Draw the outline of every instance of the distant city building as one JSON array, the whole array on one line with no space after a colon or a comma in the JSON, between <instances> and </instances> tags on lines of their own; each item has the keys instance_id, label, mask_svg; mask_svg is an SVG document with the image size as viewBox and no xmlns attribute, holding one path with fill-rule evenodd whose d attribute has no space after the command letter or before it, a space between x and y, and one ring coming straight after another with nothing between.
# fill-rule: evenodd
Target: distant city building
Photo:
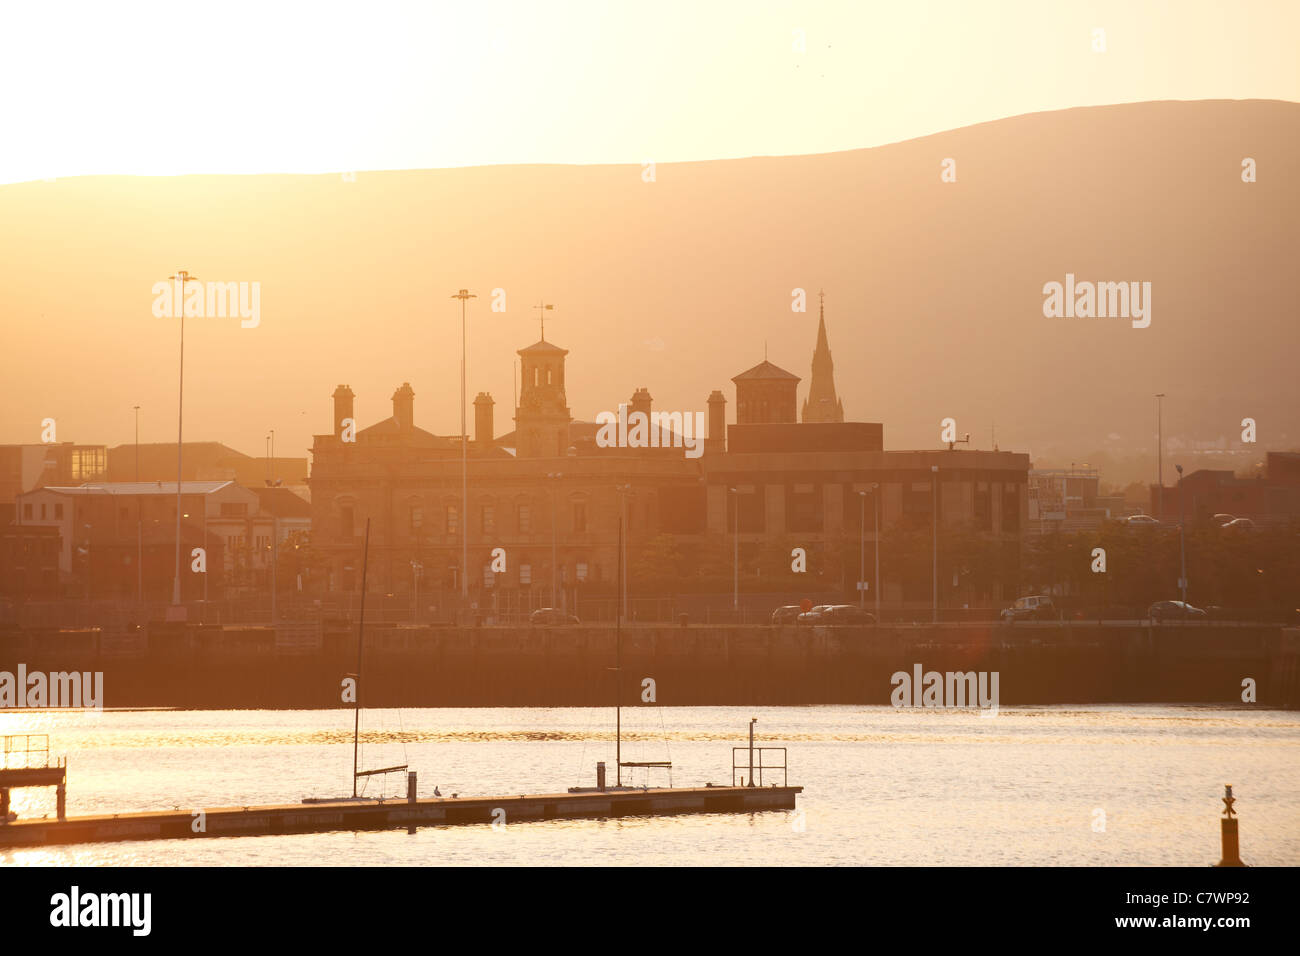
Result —
<instances>
[{"instance_id":1,"label":"distant city building","mask_svg":"<svg viewBox=\"0 0 1300 956\"><path fill-rule=\"evenodd\" d=\"M105 479L107 470L107 453L104 445L81 445L69 442L0 445L0 503L12 503L19 494L48 485L65 485Z\"/></svg>"},{"instance_id":2,"label":"distant city building","mask_svg":"<svg viewBox=\"0 0 1300 956\"><path fill-rule=\"evenodd\" d=\"M1300 518L1300 452L1268 452L1260 476L1243 478L1228 470L1201 469L1184 475L1182 483L1183 506L1187 522L1207 521L1217 514L1229 514L1236 518L1248 518L1259 524L1272 524ZM1150 488L1151 514L1164 521L1177 522L1180 514L1179 489L1177 482L1162 489L1153 483Z\"/></svg>"},{"instance_id":3,"label":"distant city building","mask_svg":"<svg viewBox=\"0 0 1300 956\"><path fill-rule=\"evenodd\" d=\"M277 480L284 486L298 486L305 495L308 465L307 458L250 456L218 442L184 442L180 474L183 481L234 481L247 488L266 485L267 480ZM151 481L175 481L177 477L177 447L175 443L142 443L138 447L132 442L107 449L107 473L82 480L102 479L114 482Z\"/></svg>"},{"instance_id":4,"label":"distant city building","mask_svg":"<svg viewBox=\"0 0 1300 956\"><path fill-rule=\"evenodd\" d=\"M14 507L14 523L21 528L50 528L58 538L57 566L59 586L65 596L133 600L142 584L144 600L170 601L175 568L177 483L157 482L88 483L78 486L50 486L19 495ZM222 597L228 587L267 587L273 536L283 541L295 532L306 532L310 526L310 505L285 488L245 488L232 481L187 481L181 483L182 600ZM191 571L192 548L206 548L207 589L202 574Z\"/></svg>"},{"instance_id":5,"label":"distant city building","mask_svg":"<svg viewBox=\"0 0 1300 956\"><path fill-rule=\"evenodd\" d=\"M1031 469L1028 475L1028 533L1033 534L1051 533L1055 531L1067 533L1099 529L1104 521L1123 517L1128 511L1122 495L1101 495L1099 470L1086 466L1066 469Z\"/></svg>"},{"instance_id":6,"label":"distant city building","mask_svg":"<svg viewBox=\"0 0 1300 956\"><path fill-rule=\"evenodd\" d=\"M549 604L553 586L558 604L570 607L590 585L617 581L619 517L632 555L663 535L689 555L731 547L737 510L742 563L773 542L789 546L780 562L788 571L794 546L808 552L808 590L856 593L861 543L872 561L873 485L878 485L882 537L894 526L910 533L932 527L935 496L944 535L965 529L990 541L997 550L996 568L970 568L952 555L939 554L940 597L944 607L984 606L1016 596L1022 530L1027 522L1027 454L971 450L885 451L880 423L797 420L797 376L766 360L735 377L737 422L727 430L725 397L716 389L709 395L703 457L689 458L678 448L599 447L593 422L572 420L565 392L566 350L544 340L520 351L520 388L514 431L497 437L493 428L494 399L481 391L473 401L475 433L468 447L468 502L461 513L461 438L434 435L415 426L413 392L404 384L393 396L394 416L346 436L341 423L352 416L354 394L346 385L334 390L333 432L316 435L311 453L312 549L327 571L330 590L355 591L361 584L363 530L370 519L369 587L380 593L410 593L417 586L429 603L444 606L458 602L462 534L468 535L470 600L483 612L507 613ZM932 580L928 555L923 576L882 565L883 599L894 605L929 607ZM629 400L633 410L651 413L651 392L641 386ZM829 362L815 360L814 379L821 374L833 396ZM495 548L505 555L504 571L492 558ZM818 352L826 344L822 322Z\"/></svg>"}]
</instances>

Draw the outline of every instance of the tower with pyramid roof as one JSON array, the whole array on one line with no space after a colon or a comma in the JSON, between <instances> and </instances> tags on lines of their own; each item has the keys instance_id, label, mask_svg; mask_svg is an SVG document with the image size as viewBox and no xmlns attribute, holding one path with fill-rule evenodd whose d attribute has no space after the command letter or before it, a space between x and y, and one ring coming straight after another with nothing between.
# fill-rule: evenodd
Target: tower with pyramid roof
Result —
<instances>
[{"instance_id":1,"label":"tower with pyramid roof","mask_svg":"<svg viewBox=\"0 0 1300 956\"><path fill-rule=\"evenodd\" d=\"M833 377L833 362L828 343L824 314L824 292L819 291L819 325L816 345L812 360L812 371L808 395L802 407L802 421L806 423L815 422L844 422L843 402L837 398Z\"/></svg>"}]
</instances>

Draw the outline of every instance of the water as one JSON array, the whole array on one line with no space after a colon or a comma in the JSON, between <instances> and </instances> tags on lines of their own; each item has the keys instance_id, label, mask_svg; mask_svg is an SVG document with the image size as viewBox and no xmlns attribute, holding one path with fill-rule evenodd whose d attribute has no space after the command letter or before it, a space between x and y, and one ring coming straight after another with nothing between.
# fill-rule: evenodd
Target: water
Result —
<instances>
[{"instance_id":1,"label":"water","mask_svg":"<svg viewBox=\"0 0 1300 956\"><path fill-rule=\"evenodd\" d=\"M0 865L327 865L697 864L1010 865L1205 865L1218 860L1222 784L1233 783L1241 819L1241 857L1252 865L1300 864L1300 713L1215 706L1004 707L995 718L962 711L823 706L752 708L708 707L624 709L624 760L672 759L676 786L730 782L730 746L743 744L748 718L757 716L760 744L789 747L790 782L805 787L796 812L563 821L389 831L104 844L0 851ZM11 712L0 714L0 733L49 733L53 751L69 759L68 814L298 802L303 796L337 796L351 789L352 712L332 711L206 711ZM614 762L612 710L499 708L363 711L362 769L409 762L420 774L420 794L507 795L594 784L595 761ZM54 815L54 793L49 789L14 791L14 809L25 818ZM388 795L405 793L401 775L388 779Z\"/></svg>"}]
</instances>

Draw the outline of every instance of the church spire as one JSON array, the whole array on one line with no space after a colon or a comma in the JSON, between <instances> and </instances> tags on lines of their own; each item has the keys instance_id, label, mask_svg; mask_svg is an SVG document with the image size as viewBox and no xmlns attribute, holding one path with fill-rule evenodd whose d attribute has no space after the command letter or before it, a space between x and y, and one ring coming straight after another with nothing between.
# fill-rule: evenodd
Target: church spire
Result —
<instances>
[{"instance_id":1,"label":"church spire","mask_svg":"<svg viewBox=\"0 0 1300 956\"><path fill-rule=\"evenodd\" d=\"M803 404L802 417L803 422L844 422L843 404L836 396L833 378L833 364L826 330L824 312L824 291L819 291L819 324L816 344L812 361L812 369L808 397Z\"/></svg>"}]
</instances>

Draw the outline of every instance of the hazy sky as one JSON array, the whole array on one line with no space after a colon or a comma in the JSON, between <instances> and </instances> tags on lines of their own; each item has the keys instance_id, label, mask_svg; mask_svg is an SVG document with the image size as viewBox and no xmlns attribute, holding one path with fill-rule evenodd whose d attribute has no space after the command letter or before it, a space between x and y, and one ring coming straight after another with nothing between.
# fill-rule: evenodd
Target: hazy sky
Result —
<instances>
[{"instance_id":1,"label":"hazy sky","mask_svg":"<svg viewBox=\"0 0 1300 956\"><path fill-rule=\"evenodd\" d=\"M876 145L1027 112L1156 99L1300 99L1295 43L1300 31L1300 3L1290 0L1066 2L699 2L517 2L402 3L134 2L0 2L0 182L94 174L314 172L516 163L641 163L835 151ZM1105 53L1093 52L1095 27L1105 30Z\"/></svg>"}]
</instances>

